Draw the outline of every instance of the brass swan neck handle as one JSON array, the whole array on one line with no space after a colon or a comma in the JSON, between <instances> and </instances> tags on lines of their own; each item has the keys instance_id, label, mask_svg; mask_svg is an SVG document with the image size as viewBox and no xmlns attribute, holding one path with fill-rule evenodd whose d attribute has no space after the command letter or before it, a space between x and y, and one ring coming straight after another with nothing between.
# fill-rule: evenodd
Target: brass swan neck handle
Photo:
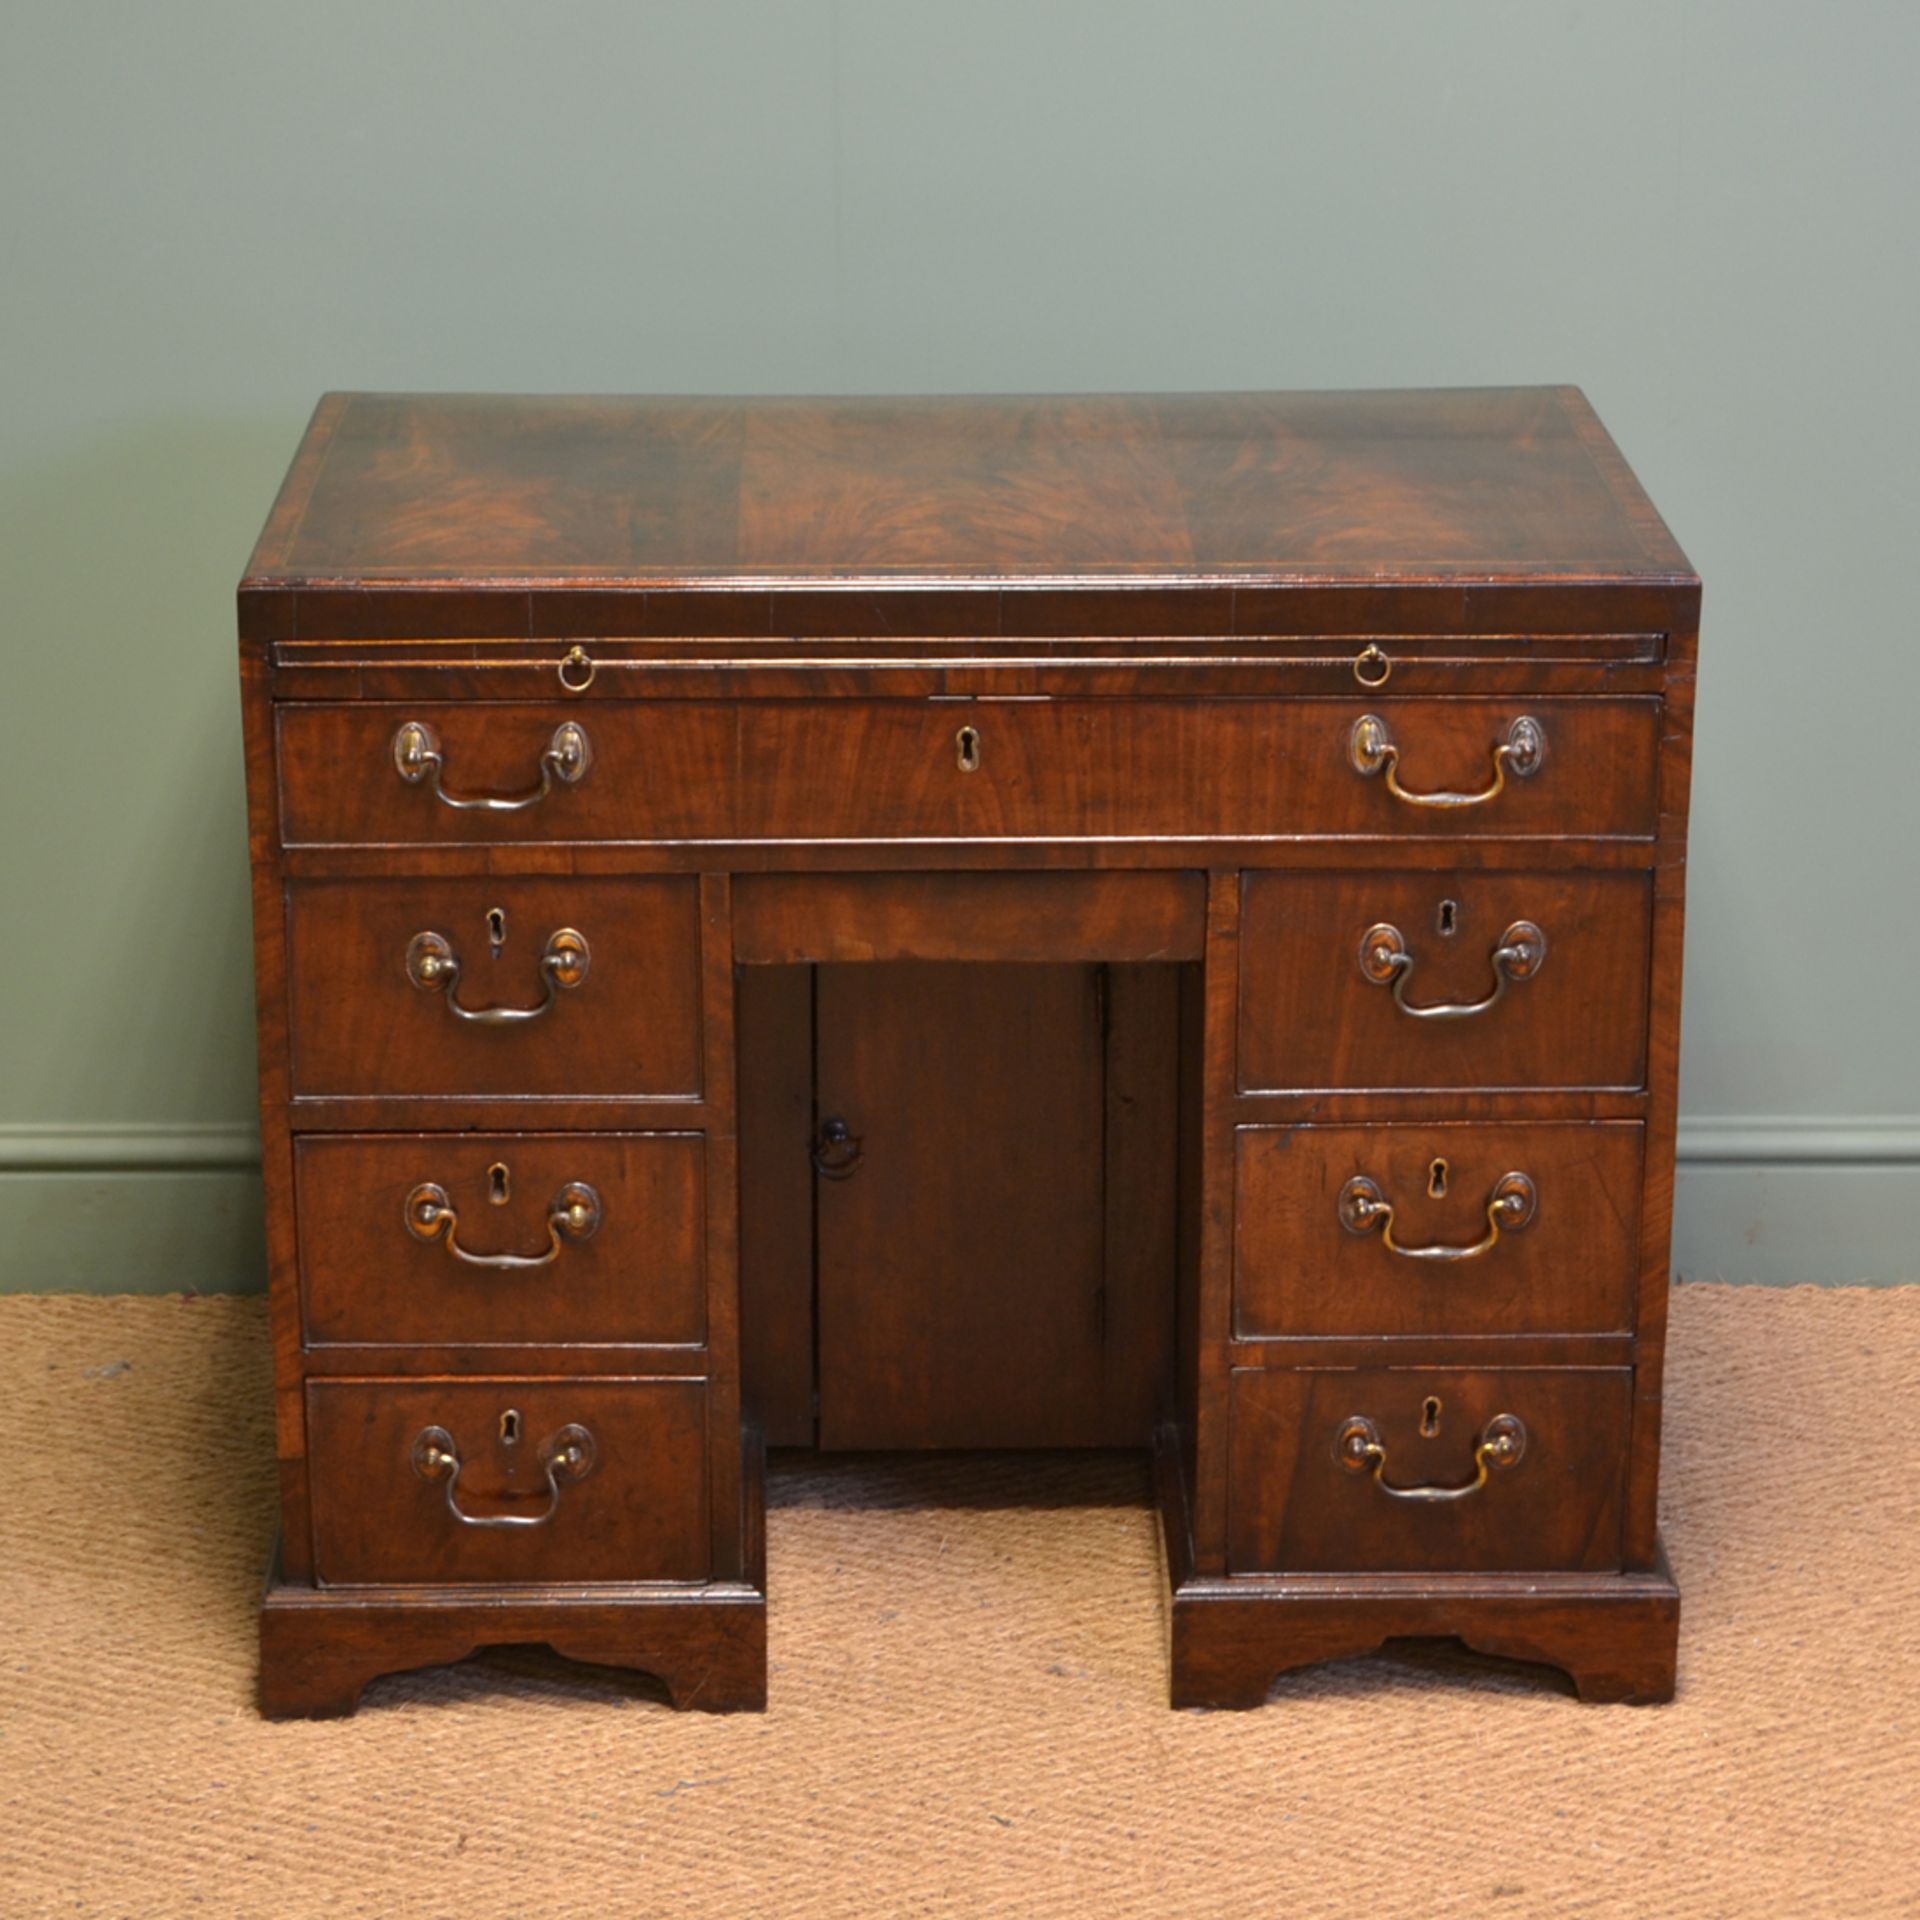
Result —
<instances>
[{"instance_id":1,"label":"brass swan neck handle","mask_svg":"<svg viewBox=\"0 0 1920 1920\"><path fill-rule=\"evenodd\" d=\"M411 785L424 784L440 804L453 810L504 813L523 811L546 801L556 780L571 787L583 779L591 766L592 755L587 733L577 722L567 721L557 727L537 763L538 785L517 795L500 796L453 793L444 786L445 760L440 738L434 728L423 722L408 720L397 729L391 744L392 761L401 780Z\"/></svg>"},{"instance_id":2,"label":"brass swan neck handle","mask_svg":"<svg viewBox=\"0 0 1920 1920\"><path fill-rule=\"evenodd\" d=\"M1532 1220L1538 1207L1537 1192L1531 1177L1516 1170L1503 1175L1492 1187L1485 1210L1487 1229L1480 1239L1468 1245L1439 1244L1419 1246L1402 1245L1394 1235L1395 1208L1372 1178L1357 1174L1346 1181L1336 1201L1340 1222L1348 1232L1362 1236L1379 1228L1385 1249L1399 1257L1430 1262L1457 1263L1482 1257L1496 1246L1504 1233L1518 1232Z\"/></svg>"},{"instance_id":3,"label":"brass swan neck handle","mask_svg":"<svg viewBox=\"0 0 1920 1920\"><path fill-rule=\"evenodd\" d=\"M1384 718L1369 712L1353 722L1348 745L1349 765L1365 779L1384 773L1388 792L1401 803L1424 809L1458 810L1487 804L1504 792L1508 776L1525 779L1537 772L1545 753L1545 731L1533 716L1523 715L1511 722L1505 738L1491 747L1491 781L1486 787L1470 792L1446 791L1417 792L1402 785L1398 773L1400 750Z\"/></svg>"},{"instance_id":4,"label":"brass swan neck handle","mask_svg":"<svg viewBox=\"0 0 1920 1920\"><path fill-rule=\"evenodd\" d=\"M413 1469L422 1479L444 1481L446 1506L456 1521L467 1527L506 1530L534 1529L551 1523L559 1509L564 1484L586 1478L597 1462L597 1446L590 1432L582 1426L569 1424L542 1443L537 1456L546 1476L547 1505L536 1514L473 1514L460 1507L457 1495L464 1466L451 1433L439 1426L428 1426L417 1435L410 1450Z\"/></svg>"},{"instance_id":5,"label":"brass swan neck handle","mask_svg":"<svg viewBox=\"0 0 1920 1920\"><path fill-rule=\"evenodd\" d=\"M1337 1432L1334 1451L1339 1464L1351 1472L1370 1472L1375 1485L1386 1495L1402 1500L1431 1503L1456 1501L1478 1493L1486 1486L1491 1471L1517 1466L1526 1449L1528 1431L1517 1416L1501 1413L1489 1420L1479 1434L1473 1454L1474 1478L1466 1483L1451 1485L1402 1485L1387 1480L1388 1453L1375 1422L1365 1415L1351 1415Z\"/></svg>"},{"instance_id":6,"label":"brass swan neck handle","mask_svg":"<svg viewBox=\"0 0 1920 1920\"><path fill-rule=\"evenodd\" d=\"M493 1026L519 1025L541 1018L552 1009L559 991L576 989L587 976L592 959L586 938L573 928L560 928L549 936L538 965L544 988L543 998L533 1006L472 1008L460 1003L455 992L461 972L461 962L447 937L431 929L416 934L409 943L405 958L406 972L413 985L423 991L440 993L451 1016L470 1023Z\"/></svg>"},{"instance_id":7,"label":"brass swan neck handle","mask_svg":"<svg viewBox=\"0 0 1920 1920\"><path fill-rule=\"evenodd\" d=\"M1413 1003L1406 996L1417 962L1400 929L1390 923L1377 923L1364 933L1358 954L1361 973L1370 983L1391 987L1394 1004L1404 1015L1421 1020L1445 1021L1472 1017L1489 1011L1503 999L1509 983L1529 980L1540 970L1547 953L1547 940L1540 927L1529 921L1516 921L1508 926L1488 955L1493 977L1492 989L1478 1001Z\"/></svg>"},{"instance_id":8,"label":"brass swan neck handle","mask_svg":"<svg viewBox=\"0 0 1920 1920\"><path fill-rule=\"evenodd\" d=\"M538 1254L476 1253L458 1244L458 1215L446 1190L434 1182L421 1182L408 1193L403 1207L407 1232L423 1242L439 1241L453 1259L481 1268L518 1271L542 1268L556 1261L566 1240L585 1241L597 1231L602 1217L601 1203L595 1188L583 1182L568 1182L555 1193L547 1215L548 1247Z\"/></svg>"}]
</instances>

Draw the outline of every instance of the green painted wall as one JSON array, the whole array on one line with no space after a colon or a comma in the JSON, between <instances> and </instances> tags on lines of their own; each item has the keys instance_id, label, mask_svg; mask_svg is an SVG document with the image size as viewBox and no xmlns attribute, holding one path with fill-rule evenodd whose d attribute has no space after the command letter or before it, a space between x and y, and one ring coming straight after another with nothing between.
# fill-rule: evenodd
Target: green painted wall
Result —
<instances>
[{"instance_id":1,"label":"green painted wall","mask_svg":"<svg viewBox=\"0 0 1920 1920\"><path fill-rule=\"evenodd\" d=\"M1708 581L1692 887L1679 1263L1761 1279L1920 1277L1908 1240L1920 1207L1920 1025L1908 1010L1920 922L1911 716L1920 698L1911 591L1920 437L1920 10L1907 1L1324 0L1288 5L796 0L793 5L179 0L168 6L12 0L0 18L0 815L0 1285L129 1288L255 1284L249 956L230 590L315 395L326 386L720 391L1318 386L1576 381L1586 387Z\"/></svg>"}]
</instances>

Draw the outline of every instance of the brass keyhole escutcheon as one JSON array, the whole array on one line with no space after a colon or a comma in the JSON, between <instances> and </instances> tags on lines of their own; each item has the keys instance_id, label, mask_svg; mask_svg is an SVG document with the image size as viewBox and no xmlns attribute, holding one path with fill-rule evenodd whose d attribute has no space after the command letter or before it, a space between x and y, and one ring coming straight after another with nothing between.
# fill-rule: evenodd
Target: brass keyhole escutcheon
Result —
<instances>
[{"instance_id":1,"label":"brass keyhole escutcheon","mask_svg":"<svg viewBox=\"0 0 1920 1920\"><path fill-rule=\"evenodd\" d=\"M497 906L489 909L486 914L487 937L493 958L499 959L506 940L507 924L505 910Z\"/></svg>"},{"instance_id":2,"label":"brass keyhole escutcheon","mask_svg":"<svg viewBox=\"0 0 1920 1920\"><path fill-rule=\"evenodd\" d=\"M981 736L978 729L971 725L963 725L955 735L957 765L962 772L968 773L977 772L981 763Z\"/></svg>"},{"instance_id":3,"label":"brass keyhole escutcheon","mask_svg":"<svg viewBox=\"0 0 1920 1920\"><path fill-rule=\"evenodd\" d=\"M1444 1198L1447 1193L1450 1175L1450 1165L1444 1157L1437 1157L1431 1162L1428 1175L1427 1190L1429 1197L1436 1199Z\"/></svg>"},{"instance_id":4,"label":"brass keyhole escutcheon","mask_svg":"<svg viewBox=\"0 0 1920 1920\"><path fill-rule=\"evenodd\" d=\"M1422 1437L1432 1438L1438 1436L1443 1402L1436 1396L1428 1396L1423 1403L1421 1421L1419 1430Z\"/></svg>"},{"instance_id":5,"label":"brass keyhole escutcheon","mask_svg":"<svg viewBox=\"0 0 1920 1920\"><path fill-rule=\"evenodd\" d=\"M518 1444L521 1437L521 1415L518 1410L509 1408L501 1413L498 1424L499 1436L502 1444L510 1446Z\"/></svg>"},{"instance_id":6,"label":"brass keyhole escutcheon","mask_svg":"<svg viewBox=\"0 0 1920 1920\"><path fill-rule=\"evenodd\" d=\"M490 1204L497 1206L507 1205L511 1196L510 1170L505 1163L495 1162L488 1169L488 1196Z\"/></svg>"}]
</instances>

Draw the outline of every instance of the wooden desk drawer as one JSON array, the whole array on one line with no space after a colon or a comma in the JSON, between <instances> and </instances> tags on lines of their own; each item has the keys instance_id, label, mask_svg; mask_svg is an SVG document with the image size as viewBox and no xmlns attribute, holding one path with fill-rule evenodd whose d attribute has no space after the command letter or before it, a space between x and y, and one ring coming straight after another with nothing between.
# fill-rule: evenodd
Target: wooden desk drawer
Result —
<instances>
[{"instance_id":1,"label":"wooden desk drawer","mask_svg":"<svg viewBox=\"0 0 1920 1920\"><path fill-rule=\"evenodd\" d=\"M704 1340L704 1137L697 1134L311 1135L295 1141L296 1212L306 1335L309 1344L482 1345L696 1344Z\"/></svg>"},{"instance_id":2,"label":"wooden desk drawer","mask_svg":"<svg viewBox=\"0 0 1920 1920\"><path fill-rule=\"evenodd\" d=\"M282 705L275 710L282 834L287 845L539 842L723 836L734 783L735 707L701 702L573 702L516 703L434 702Z\"/></svg>"},{"instance_id":3,"label":"wooden desk drawer","mask_svg":"<svg viewBox=\"0 0 1920 1920\"><path fill-rule=\"evenodd\" d=\"M1231 1571L1597 1571L1618 1569L1632 1374L1630 1368L1473 1370L1382 1367L1351 1370L1238 1370L1233 1374L1227 1551ZM1524 1433L1516 1461L1488 1466L1483 1486L1454 1498L1397 1498L1385 1488L1471 1488L1482 1439L1496 1439L1516 1421ZM1369 1436L1384 1450L1384 1467L1375 1479L1379 1456L1362 1453Z\"/></svg>"},{"instance_id":4,"label":"wooden desk drawer","mask_svg":"<svg viewBox=\"0 0 1920 1920\"><path fill-rule=\"evenodd\" d=\"M1249 874L1243 892L1239 1075L1243 1091L1282 1090L1550 1087L1637 1088L1645 1084L1651 876L1639 873L1489 873Z\"/></svg>"},{"instance_id":5,"label":"wooden desk drawer","mask_svg":"<svg viewBox=\"0 0 1920 1920\"><path fill-rule=\"evenodd\" d=\"M698 882L690 878L305 880L288 886L292 1082L295 1095L693 1096L700 1090ZM508 1024L477 1022L462 1013L539 1009L537 1017ZM586 967L580 972L578 945L554 936L571 934L585 941Z\"/></svg>"},{"instance_id":6,"label":"wooden desk drawer","mask_svg":"<svg viewBox=\"0 0 1920 1920\"><path fill-rule=\"evenodd\" d=\"M324 1583L686 1581L703 1579L709 1571L705 1445L706 1383L702 1379L336 1379L308 1381L306 1394L316 1576ZM592 1466L581 1476L561 1462L550 1485L546 1462L571 1429L584 1430Z\"/></svg>"},{"instance_id":7,"label":"wooden desk drawer","mask_svg":"<svg viewBox=\"0 0 1920 1920\"><path fill-rule=\"evenodd\" d=\"M763 840L1288 836L1651 836L1655 822L1658 701L1647 698L1223 699L1219 700L580 702L569 705L284 705L278 717L283 838L289 845L662 839ZM1384 760L1362 774L1351 757L1356 722L1372 713L1399 751L1390 770L1408 792L1483 789L1517 719L1531 717L1544 744L1533 771L1481 806L1430 807L1394 797ZM544 796L511 812L454 808L443 799L530 797L552 752ZM588 742L584 760L555 750L556 731L569 726ZM408 724L421 728L411 760L394 745Z\"/></svg>"},{"instance_id":8,"label":"wooden desk drawer","mask_svg":"<svg viewBox=\"0 0 1920 1920\"><path fill-rule=\"evenodd\" d=\"M1237 1338L1626 1333L1634 1327L1643 1131L1639 1122L1245 1127L1236 1132L1234 1310ZM1498 1236L1488 1210L1512 1173L1524 1174L1533 1192L1498 1210ZM1400 1249L1486 1249L1467 1258L1426 1257ZM1366 1209L1351 1203L1346 1190L1356 1179L1373 1182ZM1392 1206L1390 1222L1378 1213L1377 1202Z\"/></svg>"}]
</instances>

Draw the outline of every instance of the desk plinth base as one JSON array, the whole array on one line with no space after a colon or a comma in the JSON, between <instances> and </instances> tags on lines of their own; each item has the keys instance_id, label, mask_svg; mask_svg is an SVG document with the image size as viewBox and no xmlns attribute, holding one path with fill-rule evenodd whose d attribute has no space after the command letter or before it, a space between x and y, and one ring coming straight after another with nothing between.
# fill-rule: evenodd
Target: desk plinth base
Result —
<instances>
[{"instance_id":1,"label":"desk plinth base","mask_svg":"<svg viewBox=\"0 0 1920 1920\"><path fill-rule=\"evenodd\" d=\"M571 1660L644 1671L663 1682L675 1707L728 1711L764 1709L767 1689L766 1595L743 1582L702 1586L316 1588L282 1580L276 1564L260 1610L259 1705L268 1719L351 1715L367 1682L383 1674L452 1663L490 1645L543 1643Z\"/></svg>"},{"instance_id":2,"label":"desk plinth base","mask_svg":"<svg viewBox=\"0 0 1920 1920\"><path fill-rule=\"evenodd\" d=\"M1451 1637L1481 1652L1564 1669L1584 1701L1654 1704L1673 1698L1680 1598L1662 1551L1653 1571L1597 1574L1404 1573L1200 1575L1192 1567L1188 1513L1177 1437L1163 1429L1155 1448L1156 1483L1171 1586L1171 1705L1244 1710L1263 1705L1275 1678L1298 1667L1370 1653L1394 1638Z\"/></svg>"}]
</instances>

